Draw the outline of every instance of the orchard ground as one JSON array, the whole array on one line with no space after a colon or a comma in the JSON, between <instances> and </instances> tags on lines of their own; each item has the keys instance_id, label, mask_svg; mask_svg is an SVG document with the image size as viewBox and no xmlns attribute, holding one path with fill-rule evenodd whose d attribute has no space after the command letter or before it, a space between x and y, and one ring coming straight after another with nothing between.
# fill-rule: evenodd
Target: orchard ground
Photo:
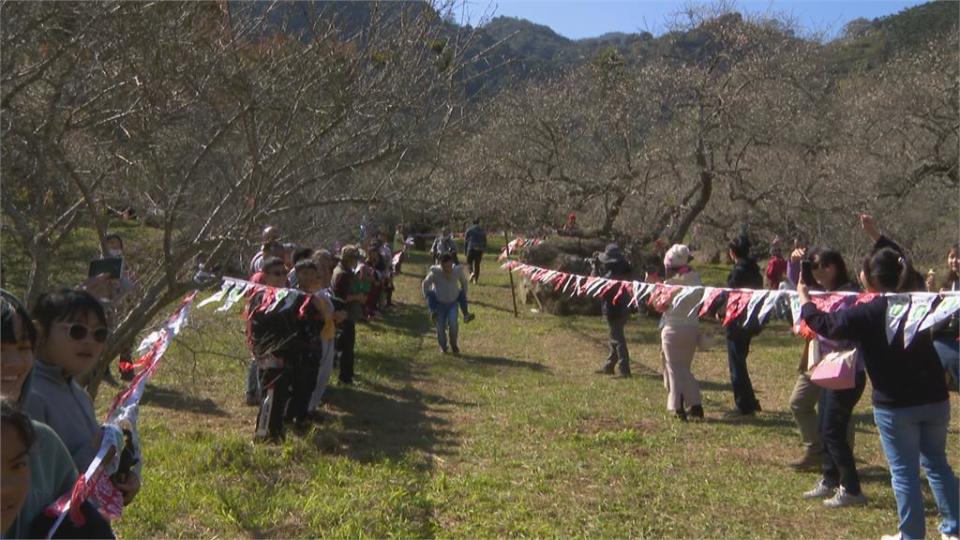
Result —
<instances>
[{"instance_id":1,"label":"orchard ground","mask_svg":"<svg viewBox=\"0 0 960 540\"><path fill-rule=\"evenodd\" d=\"M476 321L461 325L461 356L443 355L439 350L418 288L428 259L416 252L396 281L398 308L358 331L358 382L351 388L332 383L324 409L326 421L275 446L251 443L256 410L242 403L247 357L240 309L218 314L213 306L193 310L191 327L180 336L145 393L140 419L145 464L142 492L115 527L122 537L429 537L560 536L688 538L726 537L873 538L897 531L895 503L871 411L868 388L856 410L856 455L868 506L830 511L800 495L816 483L818 474L794 472L785 465L801 453L788 403L801 344L781 323L770 326L754 341L748 365L764 411L754 418L731 420L722 415L733 406L722 339L714 350L697 353L693 369L701 381L707 418L703 423L681 423L665 410L656 320L636 316L627 327L635 375L626 381L593 374L606 355L605 325L599 317L553 317L521 306L519 319L514 317L507 273L496 269L493 250L487 256L481 284L469 290ZM936 508L925 484L929 535L936 532ZM117 389L104 386L96 403L101 414ZM956 422L949 432L949 455L960 455ZM719 282L724 269L705 268L708 281ZM953 418L960 412L953 396ZM704 327L719 335L714 323Z\"/></svg>"}]
</instances>

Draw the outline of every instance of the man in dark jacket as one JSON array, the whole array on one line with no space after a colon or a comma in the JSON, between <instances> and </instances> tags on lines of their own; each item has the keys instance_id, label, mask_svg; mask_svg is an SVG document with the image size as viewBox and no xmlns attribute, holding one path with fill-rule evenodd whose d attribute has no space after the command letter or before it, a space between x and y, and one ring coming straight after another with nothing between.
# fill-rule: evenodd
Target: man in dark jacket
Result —
<instances>
[{"instance_id":1,"label":"man in dark jacket","mask_svg":"<svg viewBox=\"0 0 960 540\"><path fill-rule=\"evenodd\" d=\"M615 294L612 290L608 295L603 297L601 307L609 329L610 352L604 365L597 373L614 375L614 368L619 364L619 376L625 378L631 376L629 355L624 330L629 314L627 305L629 300L624 295L615 301ZM597 255L596 273L606 278L620 280L628 278L632 270L631 266L616 244L609 244L603 253Z\"/></svg>"},{"instance_id":2,"label":"man in dark jacket","mask_svg":"<svg viewBox=\"0 0 960 540\"><path fill-rule=\"evenodd\" d=\"M471 271L469 278L472 283L479 283L480 265L487 241L486 234L483 228L480 226L479 219L475 219L471 227L466 230L464 238L466 247L467 257L467 264Z\"/></svg>"},{"instance_id":3,"label":"man in dark jacket","mask_svg":"<svg viewBox=\"0 0 960 540\"><path fill-rule=\"evenodd\" d=\"M731 414L736 415L752 415L761 409L760 404L755 395L748 371L746 362L752 337L757 333L758 324L744 326L744 318L749 314L744 312L738 319L730 322L726 328L726 336L729 368L736 408ZM756 261L750 257L750 240L742 234L728 244L728 255L735 264L727 278L727 287L735 288L763 289L763 277Z\"/></svg>"},{"instance_id":4,"label":"man in dark jacket","mask_svg":"<svg viewBox=\"0 0 960 540\"><path fill-rule=\"evenodd\" d=\"M335 306L339 304L338 309L345 309L350 316L340 324L340 333L336 343L336 349L340 356L340 366L338 378L342 384L349 385L353 384L355 358L356 324L362 317L364 295L355 291L354 282L357 278L353 272L359 260L360 252L354 245L346 245L341 249L340 262L333 271L331 287L334 297Z\"/></svg>"}]
</instances>

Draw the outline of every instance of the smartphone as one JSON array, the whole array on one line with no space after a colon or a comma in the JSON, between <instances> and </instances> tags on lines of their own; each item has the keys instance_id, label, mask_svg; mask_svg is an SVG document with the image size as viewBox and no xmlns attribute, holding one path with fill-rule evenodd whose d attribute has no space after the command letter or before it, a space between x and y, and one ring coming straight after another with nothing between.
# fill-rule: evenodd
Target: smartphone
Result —
<instances>
[{"instance_id":1,"label":"smartphone","mask_svg":"<svg viewBox=\"0 0 960 540\"><path fill-rule=\"evenodd\" d=\"M809 285L813 285L815 282L812 272L812 267L811 262L807 260L803 260L801 263L801 274L802 280L805 284Z\"/></svg>"},{"instance_id":2,"label":"smartphone","mask_svg":"<svg viewBox=\"0 0 960 540\"><path fill-rule=\"evenodd\" d=\"M123 265L123 258L104 258L90 261L88 276L93 277L102 274L109 274L111 278L120 279Z\"/></svg>"}]
</instances>

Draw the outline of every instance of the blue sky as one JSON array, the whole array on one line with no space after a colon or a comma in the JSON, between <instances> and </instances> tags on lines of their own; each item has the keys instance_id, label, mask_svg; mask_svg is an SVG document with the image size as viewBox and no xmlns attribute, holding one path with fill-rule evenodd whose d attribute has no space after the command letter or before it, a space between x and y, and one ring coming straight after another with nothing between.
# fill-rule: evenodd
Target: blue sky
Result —
<instances>
[{"instance_id":1,"label":"blue sky","mask_svg":"<svg viewBox=\"0 0 960 540\"><path fill-rule=\"evenodd\" d=\"M689 3L684 0L500 0L496 1L478 0L466 0L464 11L466 22L476 25L485 14L502 15L522 18L548 26L561 35L575 39L597 36L607 32L633 32L648 31L658 36L669 28L671 17ZM745 13L787 15L798 23L802 34L809 35L815 32L824 32L828 39L836 36L848 21L861 17L869 19L893 14L906 8L924 3L924 1L880 0L740 0L734 4L736 10Z\"/></svg>"}]
</instances>

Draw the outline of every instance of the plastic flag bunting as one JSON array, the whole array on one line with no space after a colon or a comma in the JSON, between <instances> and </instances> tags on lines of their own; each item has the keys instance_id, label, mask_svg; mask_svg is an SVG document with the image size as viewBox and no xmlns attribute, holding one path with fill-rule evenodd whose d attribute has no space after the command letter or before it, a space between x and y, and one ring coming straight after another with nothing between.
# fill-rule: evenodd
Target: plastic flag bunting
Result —
<instances>
[{"instance_id":1,"label":"plastic flag bunting","mask_svg":"<svg viewBox=\"0 0 960 540\"><path fill-rule=\"evenodd\" d=\"M891 344L908 310L910 303L910 296L905 294L890 295L887 299L886 324L886 335L889 343Z\"/></svg>"},{"instance_id":2,"label":"plastic flag bunting","mask_svg":"<svg viewBox=\"0 0 960 540\"><path fill-rule=\"evenodd\" d=\"M633 293L631 301L628 304L628 306L638 306L639 302L638 300L640 296L646 288L647 284L638 281L634 281L632 285L633 287Z\"/></svg>"},{"instance_id":3,"label":"plastic flag bunting","mask_svg":"<svg viewBox=\"0 0 960 540\"><path fill-rule=\"evenodd\" d=\"M910 308L906 316L906 321L904 325L904 348L908 347L915 336L922 321L930 312L934 301L939 295L936 293L928 293L926 294L914 294L911 303Z\"/></svg>"},{"instance_id":4,"label":"plastic flag bunting","mask_svg":"<svg viewBox=\"0 0 960 540\"><path fill-rule=\"evenodd\" d=\"M699 310L699 317L705 317L721 294L727 293L727 310L724 317L724 326L746 312L747 316L745 324L755 317L762 324L773 310L784 301L788 301L795 333L801 330L801 308L797 292L789 290L757 290L702 286L667 286L662 283L651 283L640 281L615 280L596 276L586 276L532 266L515 260L505 262L501 267L509 271L520 272L532 281L552 286L554 290L566 295L618 299L626 295L630 296L629 306L637 307L649 296L647 303L662 312L669 306L677 307L687 297L698 292L702 293L688 315L692 315ZM960 291L951 291L938 294L943 299L936 304L937 293L923 293L885 294L888 299L887 324L887 336L890 341L906 318L905 345L909 345L917 332L923 331L944 320L960 310ZM832 292L828 293L811 293L811 299L820 311L828 312L871 301L881 293ZM227 309L252 287L256 290L263 286L225 277L234 285L228 293L226 287L214 296L226 295L226 301L220 311ZM518 248L524 245L517 239Z\"/></svg>"},{"instance_id":5,"label":"plastic flag bunting","mask_svg":"<svg viewBox=\"0 0 960 540\"><path fill-rule=\"evenodd\" d=\"M701 306L700 307L699 316L704 317L716 301L719 296L723 293L723 289L719 288L707 287L704 290L704 294Z\"/></svg>"},{"instance_id":6,"label":"plastic flag bunting","mask_svg":"<svg viewBox=\"0 0 960 540\"><path fill-rule=\"evenodd\" d=\"M245 282L237 281L226 296L226 299L221 307L216 310L218 312L224 312L228 311L238 302L242 299L252 284Z\"/></svg>"},{"instance_id":7,"label":"plastic flag bunting","mask_svg":"<svg viewBox=\"0 0 960 540\"><path fill-rule=\"evenodd\" d=\"M743 324L746 326L762 301L768 296L769 291L765 290L757 290L752 292L747 305L746 312L746 316Z\"/></svg>"},{"instance_id":8,"label":"plastic flag bunting","mask_svg":"<svg viewBox=\"0 0 960 540\"><path fill-rule=\"evenodd\" d=\"M918 331L924 331L947 319L960 309L960 296L945 296L936 307L919 326Z\"/></svg>"},{"instance_id":9,"label":"plastic flag bunting","mask_svg":"<svg viewBox=\"0 0 960 540\"><path fill-rule=\"evenodd\" d=\"M766 296L758 314L758 321L763 322L767 316L776 306L780 299L787 295L787 291L778 290L776 291L771 291Z\"/></svg>"},{"instance_id":10,"label":"plastic flag bunting","mask_svg":"<svg viewBox=\"0 0 960 540\"><path fill-rule=\"evenodd\" d=\"M745 310L752 294L750 291L734 290L729 292L727 301L726 312L723 321L722 326L727 326L739 317Z\"/></svg>"},{"instance_id":11,"label":"plastic flag bunting","mask_svg":"<svg viewBox=\"0 0 960 540\"><path fill-rule=\"evenodd\" d=\"M693 287L683 286L680 291L673 298L671 306L674 309L678 307L684 299L693 294L697 292L702 289L699 287Z\"/></svg>"},{"instance_id":12,"label":"plastic flag bunting","mask_svg":"<svg viewBox=\"0 0 960 540\"><path fill-rule=\"evenodd\" d=\"M197 307L201 308L209 304L216 303L223 301L224 297L228 294L233 285L233 284L227 281L224 281L219 291L199 303Z\"/></svg>"},{"instance_id":13,"label":"plastic flag bunting","mask_svg":"<svg viewBox=\"0 0 960 540\"><path fill-rule=\"evenodd\" d=\"M790 294L790 307L792 318L793 325L795 329L800 326L801 318L801 306L799 300L799 296L795 293Z\"/></svg>"}]
</instances>

